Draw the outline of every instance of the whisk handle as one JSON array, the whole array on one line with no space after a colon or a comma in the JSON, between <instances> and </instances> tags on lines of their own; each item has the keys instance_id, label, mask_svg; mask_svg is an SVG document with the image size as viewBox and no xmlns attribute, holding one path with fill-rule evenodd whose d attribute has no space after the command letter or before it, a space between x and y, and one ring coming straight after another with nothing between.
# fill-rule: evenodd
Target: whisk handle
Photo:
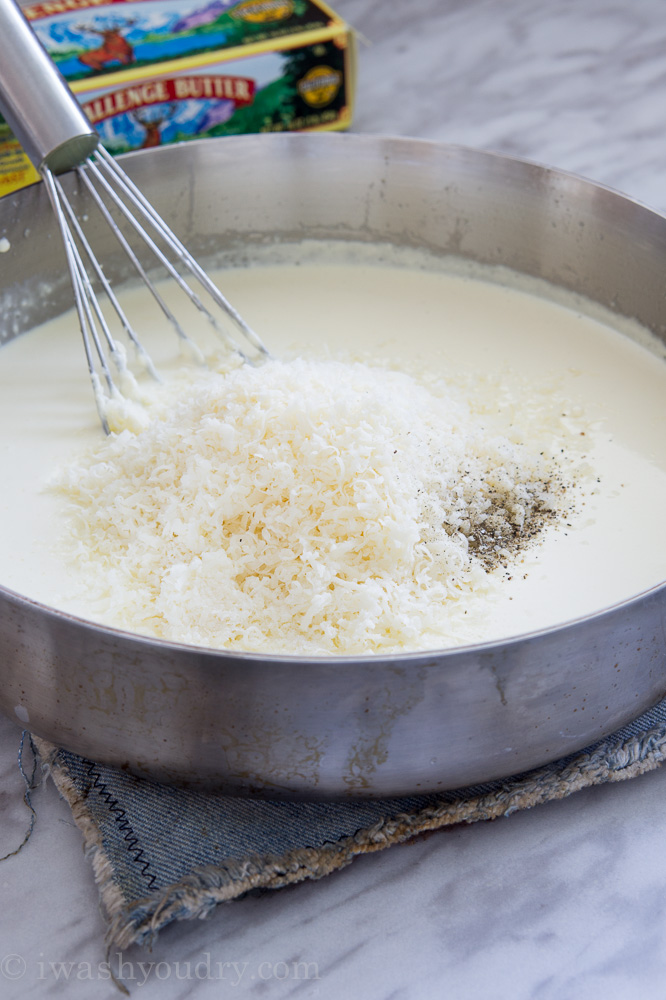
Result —
<instances>
[{"instance_id":1,"label":"whisk handle","mask_svg":"<svg viewBox=\"0 0 666 1000\"><path fill-rule=\"evenodd\" d=\"M54 63L43 48L14 0L0 0L0 110L28 156L37 169L47 166L55 173L60 173L81 164L98 147L99 139Z\"/></svg>"}]
</instances>

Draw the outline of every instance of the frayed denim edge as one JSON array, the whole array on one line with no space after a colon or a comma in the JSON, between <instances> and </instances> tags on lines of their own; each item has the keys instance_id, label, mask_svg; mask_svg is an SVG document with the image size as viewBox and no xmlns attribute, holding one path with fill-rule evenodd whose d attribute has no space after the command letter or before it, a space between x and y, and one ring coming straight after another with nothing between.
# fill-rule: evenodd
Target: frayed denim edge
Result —
<instances>
[{"instance_id":1,"label":"frayed denim edge","mask_svg":"<svg viewBox=\"0 0 666 1000\"><path fill-rule=\"evenodd\" d=\"M63 767L56 762L57 748L37 738L33 738L42 759L62 796L66 799L82 835L109 922L106 938L109 947L126 948L133 944L150 946L164 927L176 920L205 918L221 903L236 899L255 889L276 889L308 879L316 880L350 864L357 855L378 851L425 833L456 824L492 820L550 801L558 800L593 785L630 779L659 767L666 757L666 723L633 737L580 753L565 764L548 764L519 779L507 779L498 790L466 799L429 806L417 812L394 815L337 842L317 848L299 848L280 856L258 855L200 868L168 887L128 904L113 880L113 867L103 848L100 831L90 815L85 802Z\"/></svg>"}]
</instances>

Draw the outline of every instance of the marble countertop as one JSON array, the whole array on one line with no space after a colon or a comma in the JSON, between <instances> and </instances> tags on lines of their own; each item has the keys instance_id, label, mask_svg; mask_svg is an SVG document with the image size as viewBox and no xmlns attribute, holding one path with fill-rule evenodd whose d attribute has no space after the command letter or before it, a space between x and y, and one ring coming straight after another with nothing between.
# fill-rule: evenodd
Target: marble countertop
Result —
<instances>
[{"instance_id":1,"label":"marble countertop","mask_svg":"<svg viewBox=\"0 0 666 1000\"><path fill-rule=\"evenodd\" d=\"M122 955L124 979L133 996L151 998L286 997L467 1000L491 996L495 1000L611 1000L666 995L666 865L662 832L666 827L666 770L627 782L594 788L567 799L490 823L455 828L356 862L326 879L220 907L210 920L170 927L149 953L133 947ZM659 210L666 211L666 23L663 0L549 0L414 0L409 4L334 0L334 6L362 34L354 131L415 136L503 151L578 173L614 187ZM92 1000L120 995L104 976L104 926L91 870L68 809L50 782L33 794L38 820L28 847L0 865L0 999L62 996ZM0 856L20 843L28 820L16 761L19 731L0 718ZM310 963L310 979L282 975L295 961ZM206 979L207 969L226 962L224 978Z\"/></svg>"}]
</instances>

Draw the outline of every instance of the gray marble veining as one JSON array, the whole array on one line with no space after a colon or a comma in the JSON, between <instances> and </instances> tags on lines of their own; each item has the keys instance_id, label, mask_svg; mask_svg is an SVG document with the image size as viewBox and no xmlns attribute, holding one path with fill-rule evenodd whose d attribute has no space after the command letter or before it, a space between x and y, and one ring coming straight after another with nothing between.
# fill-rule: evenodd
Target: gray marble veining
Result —
<instances>
[{"instance_id":1,"label":"gray marble veining","mask_svg":"<svg viewBox=\"0 0 666 1000\"><path fill-rule=\"evenodd\" d=\"M336 6L371 44L361 48L357 113L354 129L366 132L408 135L483 148L526 158L575 172L615 187L660 210L666 207L666 192L662 178L666 130L666 107L662 98L666 82L666 20L660 0L641 0L637 4L566 0L548 4L529 0L474 0L464 3L419 2L415 4L376 5L363 0L345 0Z\"/></svg>"},{"instance_id":2,"label":"gray marble veining","mask_svg":"<svg viewBox=\"0 0 666 1000\"><path fill-rule=\"evenodd\" d=\"M187 997L325 998L495 1000L617 1000L666 993L666 865L662 840L666 822L666 772L656 772L630 782L587 790L569 799L489 824L460 827L357 862L328 879L221 907L211 920L168 928L151 953L131 949L123 955L125 980L133 996L169 1000ZM334 5L367 40L360 50L355 131L407 135L486 148L570 170L620 189L659 210L666 210L666 8L662 0L551 0L415 0L408 4L334 0ZM29 848L0 866L0 998L110 998L119 995L105 976L104 926L90 869L68 810L50 784L33 794L39 820ZM0 854L12 849L22 838L28 818L16 765L19 731L0 719ZM311 979L293 977L294 962L310 963Z\"/></svg>"}]
</instances>

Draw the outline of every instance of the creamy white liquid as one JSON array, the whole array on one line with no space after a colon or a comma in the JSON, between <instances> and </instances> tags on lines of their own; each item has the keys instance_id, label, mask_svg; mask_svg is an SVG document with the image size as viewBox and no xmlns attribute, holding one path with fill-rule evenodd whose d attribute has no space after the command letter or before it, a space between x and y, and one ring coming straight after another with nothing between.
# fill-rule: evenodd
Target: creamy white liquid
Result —
<instances>
[{"instance_id":1,"label":"creamy white liquid","mask_svg":"<svg viewBox=\"0 0 666 1000\"><path fill-rule=\"evenodd\" d=\"M662 359L605 324L539 296L466 277L360 264L251 268L226 271L217 278L225 293L278 356L338 354L396 359L473 381L500 377L517 399L517 420L534 401L528 386L535 384L539 400L565 401L576 424L586 430L581 445L595 473L571 522L546 531L541 542L523 555L495 601L472 611L468 641L492 640L555 625L605 608L663 582L666 575L666 365ZM3 485L0 497L0 584L43 603L94 619L96 613L76 591L75 571L63 565L54 544L63 526L59 499L45 488L54 472L102 433L94 405L75 316L69 314L19 338L0 349L0 463ZM175 337L144 307L145 290L128 294L127 308L155 360L169 366L175 355Z\"/></svg>"}]
</instances>

